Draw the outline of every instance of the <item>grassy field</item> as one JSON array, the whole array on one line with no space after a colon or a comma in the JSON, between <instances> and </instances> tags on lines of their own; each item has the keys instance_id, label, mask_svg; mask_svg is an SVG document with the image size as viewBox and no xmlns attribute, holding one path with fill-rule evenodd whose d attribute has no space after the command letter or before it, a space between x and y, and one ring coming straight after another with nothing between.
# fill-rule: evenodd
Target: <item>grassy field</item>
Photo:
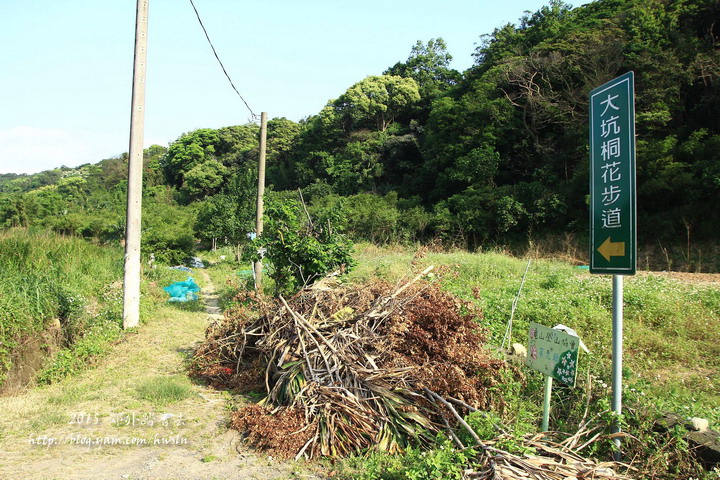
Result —
<instances>
[{"instance_id":1,"label":"grassy field","mask_svg":"<svg viewBox=\"0 0 720 480\"><path fill-rule=\"evenodd\" d=\"M114 338L119 335L122 303L122 251L116 247L101 247L76 238L66 238L55 234L31 233L21 230L0 232L0 270L2 277L0 284L0 383L11 366L11 351L27 338L53 326L60 330L59 346L64 347L80 342L81 356L97 354L95 342L90 341L90 337Z\"/></svg>"},{"instance_id":2,"label":"grassy field","mask_svg":"<svg viewBox=\"0 0 720 480\"><path fill-rule=\"evenodd\" d=\"M625 459L642 465L640 478L716 478L717 472L702 477L697 467L688 465L688 449L676 432L666 439L653 431L653 422L665 412L706 418L716 430L720 425L720 316L720 276L640 272L634 277L625 277L624 379L624 428L631 436L624 440ZM609 434L611 397L612 291L611 277L590 275L587 270L562 261L546 259L532 259L513 319L512 342L527 345L529 321L552 327L560 323L575 329L591 352L580 354L577 386L573 389L555 386L549 428L569 434L576 432L583 418L596 416L602 432ZM529 259L512 257L500 252L469 253L464 251L440 252L402 247L382 248L360 243L356 248L357 267L347 276L350 282L366 282L377 278L395 282L406 280L429 265L435 265L436 281L460 297L478 304L485 314L479 323L488 330L489 347L499 351L518 290ZM538 432L542 412L543 376L518 361L498 388L507 405L498 415L505 426L516 435ZM350 478L407 478L407 466L399 467L398 460L375 459L360 461ZM583 453L607 459L612 447L608 440L588 446ZM393 476L392 467L406 473Z\"/></svg>"},{"instance_id":3,"label":"grassy field","mask_svg":"<svg viewBox=\"0 0 720 480\"><path fill-rule=\"evenodd\" d=\"M624 457L639 469L638 478L677 479L717 479L717 472L704 473L690 459L688 448L677 432L661 435L653 431L654 421L666 412L706 418L714 429L720 427L720 341L720 275L640 272L636 276L625 277L624 384L624 415L620 420L628 437L623 440ZM590 275L586 269L565 261L532 257L514 315L511 343L527 344L529 321L551 326L561 323L575 329L591 352L581 353L577 384L574 390L557 384L553 392L550 429L567 434L576 433L584 418L592 419L600 440L585 447L581 453L604 460L610 459L612 444L608 439L613 416L611 412L611 374L612 286L611 277ZM409 280L429 265L436 266L431 281L440 282L444 289L480 306L485 315L478 321L488 331L488 346L499 356L506 356L500 348L529 258L514 257L503 252L434 251L403 246L378 247L370 244L356 244L355 249L356 267L344 278L345 282L360 284L375 280L399 283ZM441 442L433 452L412 451L401 457L389 457L381 454L349 460L341 469L341 478L367 479L454 478L451 466L463 463L464 454ZM506 405L492 416L516 436L538 432L542 413L543 375L525 367L521 360L511 360L512 365L496 387ZM226 299L240 283L236 270L243 269L229 262L221 262L208 269L217 285L229 279Z\"/></svg>"},{"instance_id":4,"label":"grassy field","mask_svg":"<svg viewBox=\"0 0 720 480\"><path fill-rule=\"evenodd\" d=\"M631 382L644 382L659 392L669 392L687 399L696 398L693 412L719 420L720 390L718 379L720 366L720 277L701 276L695 281L690 274L677 278L659 273L641 272L637 276L625 278L625 318L624 353L625 377ZM443 286L460 297L475 302L481 306L484 313L483 325L490 330L490 343L496 346L501 344L528 260L510 257L500 253L423 253L419 259L413 249L381 249L365 244L357 246L358 267L349 275L349 281L362 282L374 277L396 282L429 265L435 265ZM591 352L586 358L582 358L583 363L604 366L593 373L603 380L603 372L611 360L612 288L610 277L589 275L586 270L558 261L538 259L532 260L513 318L513 342L527 343L528 323L532 321L549 326L562 323L575 329Z\"/></svg>"}]
</instances>

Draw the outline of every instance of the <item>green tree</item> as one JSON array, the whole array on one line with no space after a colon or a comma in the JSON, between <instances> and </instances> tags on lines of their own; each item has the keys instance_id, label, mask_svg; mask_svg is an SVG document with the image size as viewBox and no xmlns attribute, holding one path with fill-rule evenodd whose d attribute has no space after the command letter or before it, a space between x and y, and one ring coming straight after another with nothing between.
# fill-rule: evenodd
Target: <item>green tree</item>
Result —
<instances>
[{"instance_id":1,"label":"green tree","mask_svg":"<svg viewBox=\"0 0 720 480\"><path fill-rule=\"evenodd\" d=\"M166 155L161 163L166 179L171 186L182 187L184 183L185 174L194 167L210 159L214 159L215 151L215 147L219 142L218 131L211 129L200 129L183 135L171 144Z\"/></svg>"},{"instance_id":2,"label":"green tree","mask_svg":"<svg viewBox=\"0 0 720 480\"><path fill-rule=\"evenodd\" d=\"M340 231L342 223L342 209L327 209L322 217L310 218L301 202L292 196L270 193L266 199L266 213L265 230L256 242L267 249L266 258L270 260L271 271L270 275L274 280L276 293L294 293L297 289L309 284L336 269L347 270L354 264L351 254L352 250L352 242Z\"/></svg>"},{"instance_id":3,"label":"green tree","mask_svg":"<svg viewBox=\"0 0 720 480\"><path fill-rule=\"evenodd\" d=\"M85 194L85 187L87 183L86 179L78 176L61 178L57 184L57 192L66 199L75 202L81 200Z\"/></svg>"},{"instance_id":4,"label":"green tree","mask_svg":"<svg viewBox=\"0 0 720 480\"><path fill-rule=\"evenodd\" d=\"M213 156L224 165L230 168L238 168L245 167L248 162L257 161L258 156L257 152L259 148L259 136L260 130L259 125L253 123L236 126L224 127L217 130L218 141L213 146Z\"/></svg>"},{"instance_id":5,"label":"green tree","mask_svg":"<svg viewBox=\"0 0 720 480\"><path fill-rule=\"evenodd\" d=\"M399 113L418 102L420 98L417 82L411 78L405 78L394 75L384 75L380 76L371 76L353 85L332 104L345 125L346 131L368 125L373 125L377 131L383 132L392 124Z\"/></svg>"},{"instance_id":6,"label":"green tree","mask_svg":"<svg viewBox=\"0 0 720 480\"><path fill-rule=\"evenodd\" d=\"M199 238L210 241L215 246L219 240L235 247L236 260L240 260L241 247L247 240L246 234L254 230L255 210L255 200L256 170L249 169L235 174L228 183L223 192L208 198L199 205L197 217L194 228L196 234Z\"/></svg>"},{"instance_id":7,"label":"green tree","mask_svg":"<svg viewBox=\"0 0 720 480\"><path fill-rule=\"evenodd\" d=\"M418 122L425 123L429 114L432 102L461 81L462 75L456 70L449 68L452 57L447 50L447 46L443 38L431 39L426 43L419 40L412 48L408 59L404 62L399 62L385 71L383 75L391 75L414 79L418 85L420 97L419 110L416 113Z\"/></svg>"},{"instance_id":8,"label":"green tree","mask_svg":"<svg viewBox=\"0 0 720 480\"><path fill-rule=\"evenodd\" d=\"M168 148L158 145L152 145L144 150L143 186L144 188L148 188L163 184L163 174L161 165L161 161L167 153Z\"/></svg>"},{"instance_id":9,"label":"green tree","mask_svg":"<svg viewBox=\"0 0 720 480\"><path fill-rule=\"evenodd\" d=\"M28 209L25 197L18 195L6 195L0 194L0 227L12 228L19 227L27 227L29 223Z\"/></svg>"},{"instance_id":10,"label":"green tree","mask_svg":"<svg viewBox=\"0 0 720 480\"><path fill-rule=\"evenodd\" d=\"M191 199L201 199L216 193L224 183L229 172L229 169L216 160L208 160L204 162L197 164L185 173L184 178L183 189Z\"/></svg>"},{"instance_id":11,"label":"green tree","mask_svg":"<svg viewBox=\"0 0 720 480\"><path fill-rule=\"evenodd\" d=\"M268 181L279 189L296 188L297 184L296 180L297 174L296 156L294 156L303 127L304 126L284 118L269 119L267 127L267 175Z\"/></svg>"},{"instance_id":12,"label":"green tree","mask_svg":"<svg viewBox=\"0 0 720 480\"><path fill-rule=\"evenodd\" d=\"M158 261L169 264L182 264L194 252L195 240L193 234L193 228L195 217L194 209L173 205L167 205L154 202L144 202L143 207L142 224L142 237L141 250L144 255L154 254Z\"/></svg>"}]
</instances>

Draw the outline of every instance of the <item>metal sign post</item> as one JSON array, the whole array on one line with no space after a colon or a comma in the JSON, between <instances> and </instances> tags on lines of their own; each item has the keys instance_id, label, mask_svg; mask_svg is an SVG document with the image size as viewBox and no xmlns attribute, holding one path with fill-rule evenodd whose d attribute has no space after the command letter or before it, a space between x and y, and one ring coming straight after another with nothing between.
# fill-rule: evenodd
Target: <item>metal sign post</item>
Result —
<instances>
[{"instance_id":1,"label":"metal sign post","mask_svg":"<svg viewBox=\"0 0 720 480\"><path fill-rule=\"evenodd\" d=\"M623 361L622 357L623 349L623 277L620 275L613 275L612 317L613 322L612 333L612 410L618 416L622 415L622 369ZM620 443L620 439L616 437L614 441L616 449L613 455L615 460L619 461L621 456ZM612 429L612 433L619 433L620 429L619 420L616 419Z\"/></svg>"},{"instance_id":2,"label":"metal sign post","mask_svg":"<svg viewBox=\"0 0 720 480\"><path fill-rule=\"evenodd\" d=\"M526 363L529 367L545 374L545 391L543 408L542 431L548 431L549 425L549 417L553 379L573 387L575 384L578 367L578 351L582 343L574 332L563 325L559 325L553 328L546 327L531 321L529 328L528 343L528 351Z\"/></svg>"},{"instance_id":3,"label":"metal sign post","mask_svg":"<svg viewBox=\"0 0 720 480\"><path fill-rule=\"evenodd\" d=\"M590 94L590 272L594 274L613 274L612 320L612 353L613 357L612 384L613 391L612 404L613 412L619 417L622 412L623 287L623 275L634 275L636 271L636 222L634 73L631 71L593 90ZM614 457L618 461L621 455L619 438L615 438L616 451ZM612 425L615 433L620 433L619 419Z\"/></svg>"}]
</instances>

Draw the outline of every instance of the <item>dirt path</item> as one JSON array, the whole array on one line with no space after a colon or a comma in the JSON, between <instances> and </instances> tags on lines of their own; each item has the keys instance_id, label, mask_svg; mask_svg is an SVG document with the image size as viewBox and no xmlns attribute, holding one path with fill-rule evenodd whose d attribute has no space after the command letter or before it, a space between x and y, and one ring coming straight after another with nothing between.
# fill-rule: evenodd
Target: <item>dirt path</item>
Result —
<instances>
[{"instance_id":1,"label":"dirt path","mask_svg":"<svg viewBox=\"0 0 720 480\"><path fill-rule=\"evenodd\" d=\"M135 334L131 334L94 368L67 380L47 387L31 389L21 394L0 399L0 479L175 479L180 480L321 478L302 463L276 461L270 457L256 454L242 445L238 432L228 429L230 395L191 383L186 374L188 361L193 349L202 339L208 322L221 315L214 289L207 274L201 271L205 282L206 313L182 311L172 306L164 306ZM156 387L158 379L186 389L190 392L186 399L172 401L167 393ZM164 401L148 397L147 389L154 388Z\"/></svg>"},{"instance_id":2,"label":"dirt path","mask_svg":"<svg viewBox=\"0 0 720 480\"><path fill-rule=\"evenodd\" d=\"M204 270L200 270L200 273L203 277L206 286L202 288L201 292L203 301L205 305L205 310L210 320L221 319L223 318L222 311L219 305L219 297L209 275Z\"/></svg>"}]
</instances>

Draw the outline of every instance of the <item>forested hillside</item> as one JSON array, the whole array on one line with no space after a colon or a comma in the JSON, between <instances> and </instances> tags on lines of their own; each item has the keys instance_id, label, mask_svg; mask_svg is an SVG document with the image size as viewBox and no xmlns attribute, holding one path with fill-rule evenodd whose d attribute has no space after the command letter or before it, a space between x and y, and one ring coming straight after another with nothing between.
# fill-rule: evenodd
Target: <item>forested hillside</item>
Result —
<instances>
[{"instance_id":1,"label":"forested hillside","mask_svg":"<svg viewBox=\"0 0 720 480\"><path fill-rule=\"evenodd\" d=\"M268 124L268 202L285 197L277 192L301 190L312 210L342 212L334 218L356 238L375 241L434 240L474 247L487 243L506 244L563 232L584 236L588 225L588 96L591 89L631 69L636 74L638 227L640 243L714 240L720 232L720 19L720 3L716 0L600 0L576 9L558 1L480 38L473 67L462 73L449 68L451 57L442 38L416 42L407 59L360 80L316 114L298 123L277 117ZM252 226L259 126L251 124L216 129L201 129L183 135L167 149L155 145L146 151L144 246L173 262L191 250L194 238L241 243ZM125 157L73 169L63 168L29 176L0 175L0 227L39 226L107 241L120 239L124 230Z\"/></svg>"}]
</instances>

